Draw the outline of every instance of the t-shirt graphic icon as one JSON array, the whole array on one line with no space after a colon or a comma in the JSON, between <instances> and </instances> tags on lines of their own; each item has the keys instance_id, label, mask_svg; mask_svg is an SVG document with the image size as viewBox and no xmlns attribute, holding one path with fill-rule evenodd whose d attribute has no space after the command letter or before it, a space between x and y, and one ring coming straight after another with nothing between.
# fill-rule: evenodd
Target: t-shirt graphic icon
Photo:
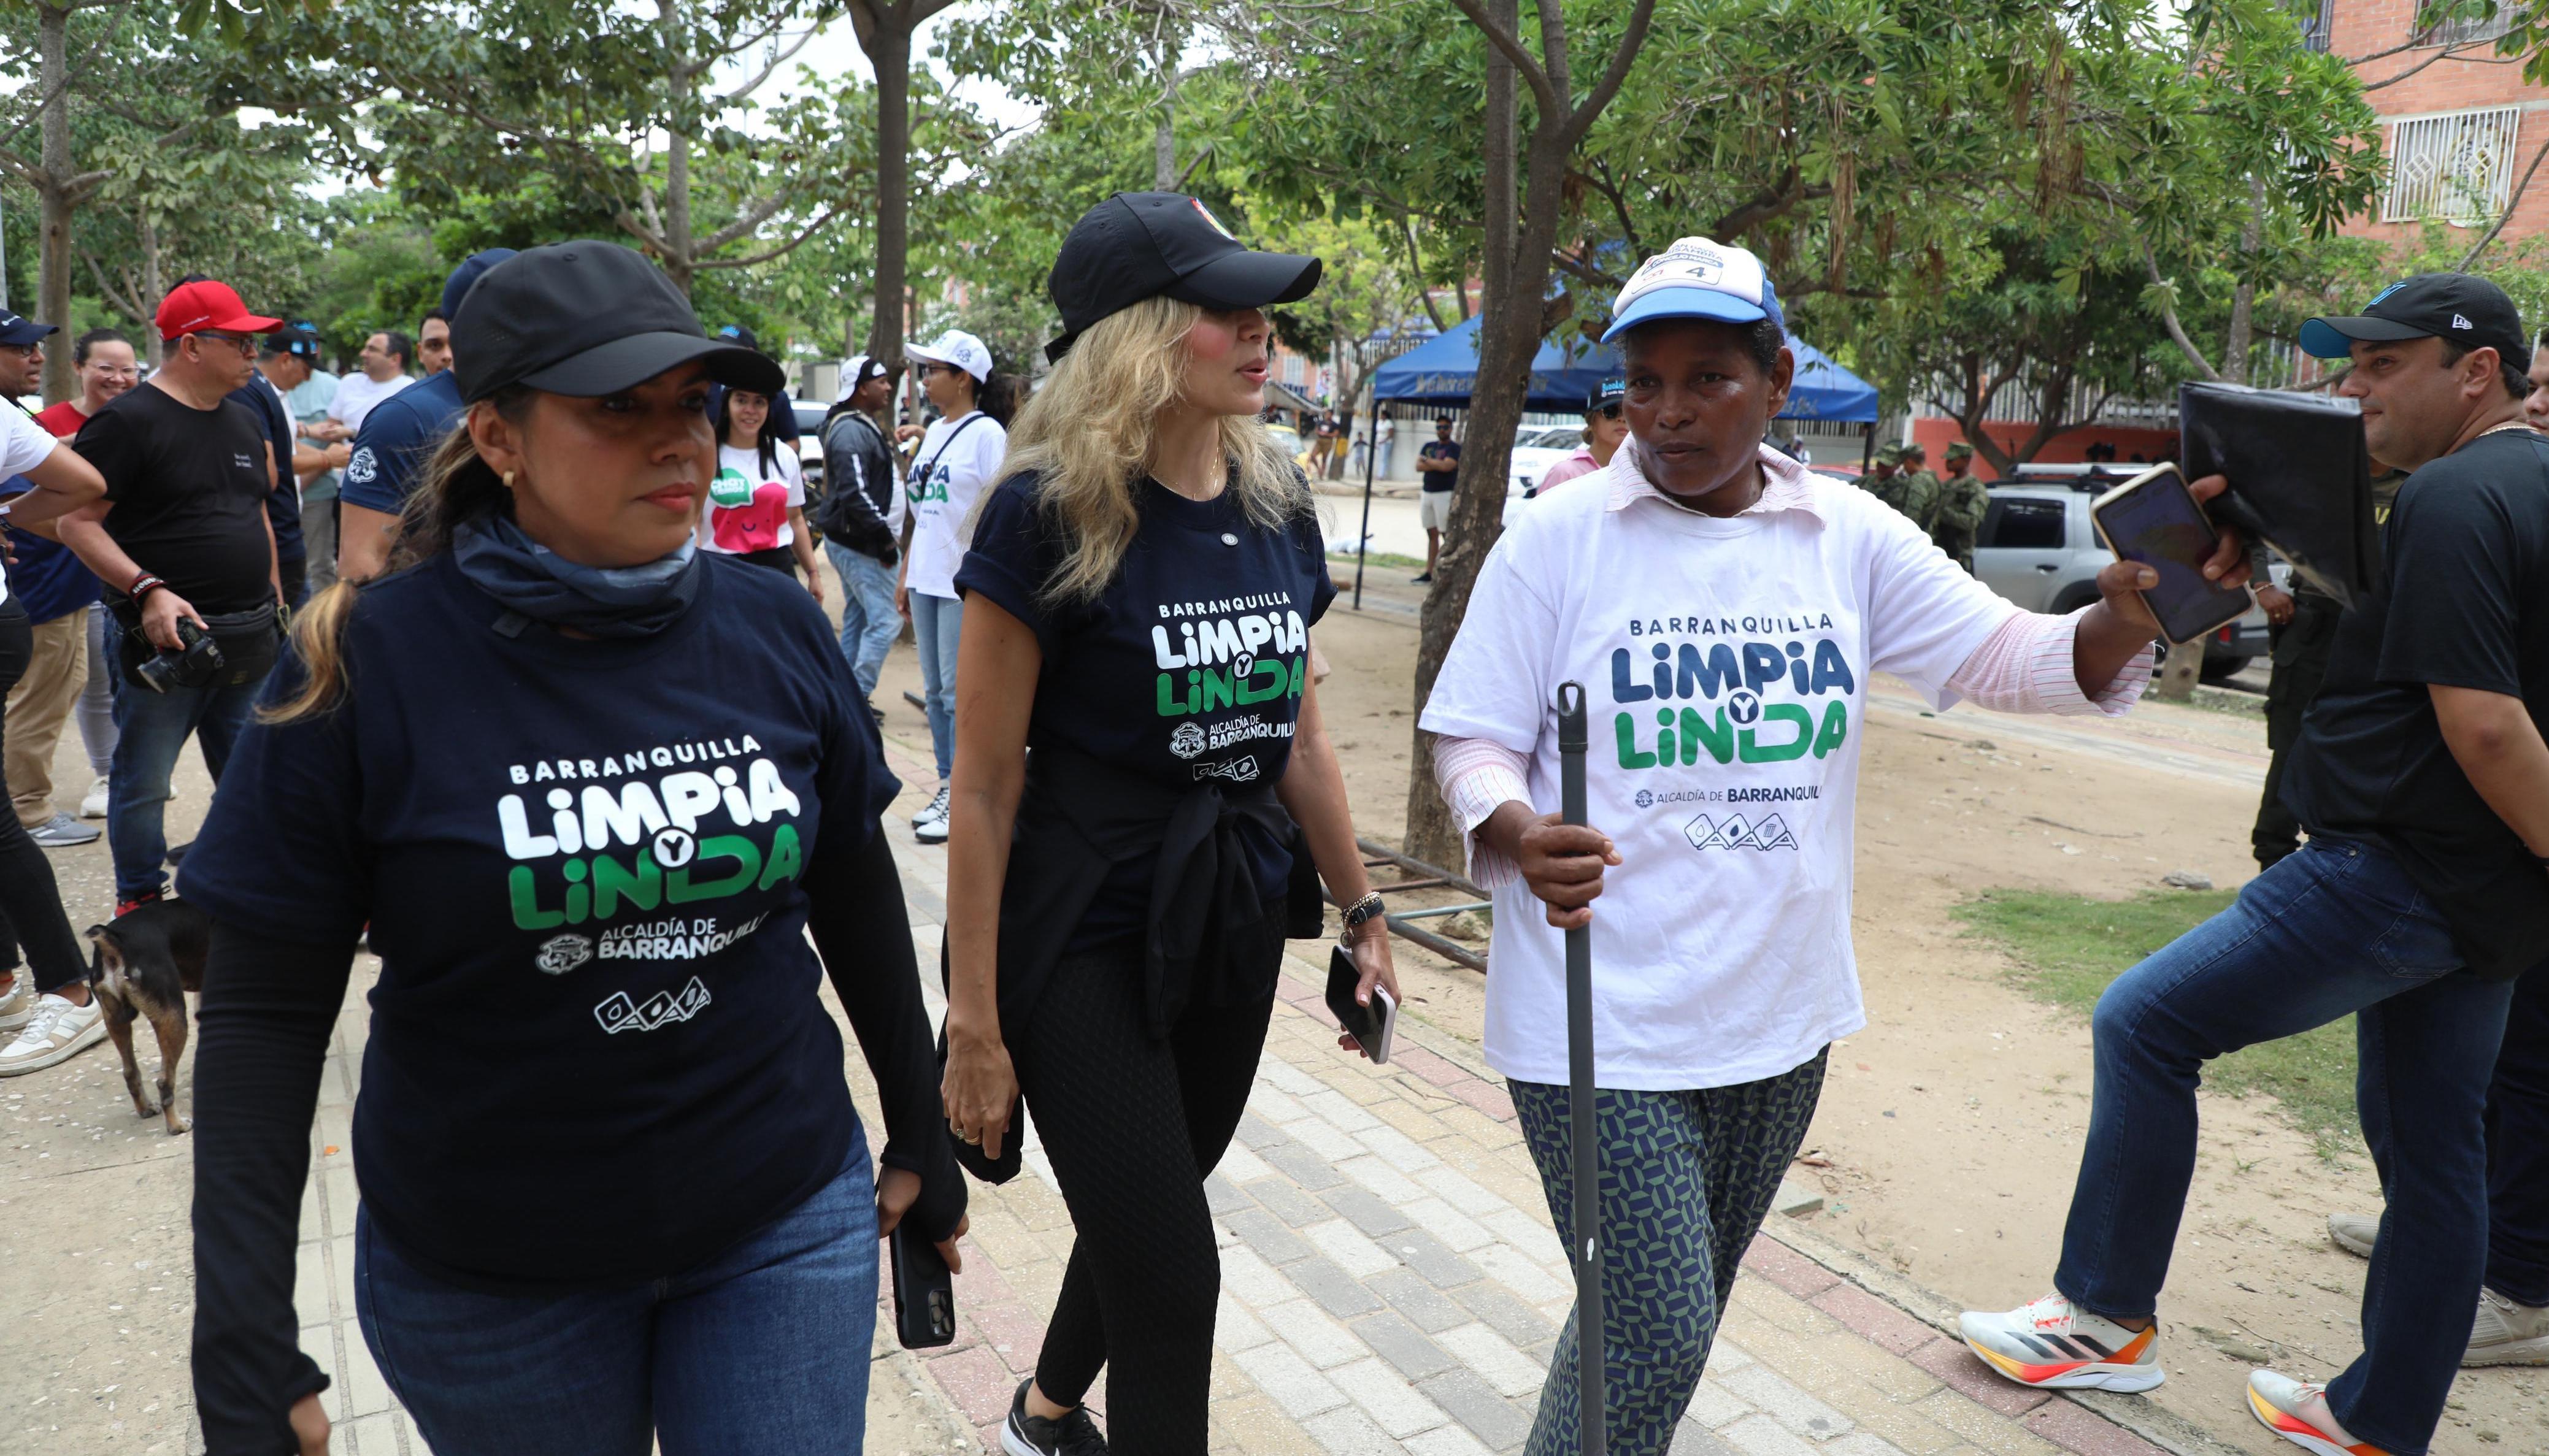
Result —
<instances>
[{"instance_id":1,"label":"t-shirt graphic icon","mask_svg":"<svg viewBox=\"0 0 2549 1456\"><path fill-rule=\"evenodd\" d=\"M709 485L709 528L717 550L738 554L773 548L782 544L782 529L786 524L789 489L785 481L755 481L730 466L721 467Z\"/></svg>"}]
</instances>

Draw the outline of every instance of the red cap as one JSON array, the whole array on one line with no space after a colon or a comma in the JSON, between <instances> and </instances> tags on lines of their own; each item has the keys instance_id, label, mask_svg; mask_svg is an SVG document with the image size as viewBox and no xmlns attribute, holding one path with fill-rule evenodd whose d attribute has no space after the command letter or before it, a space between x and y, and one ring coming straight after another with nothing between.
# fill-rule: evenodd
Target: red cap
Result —
<instances>
[{"instance_id":1,"label":"red cap","mask_svg":"<svg viewBox=\"0 0 2549 1456\"><path fill-rule=\"evenodd\" d=\"M162 339L172 339L207 329L245 333L264 333L282 328L282 320L250 315L236 291L226 284L208 280L184 284L170 291L157 310L155 325Z\"/></svg>"}]
</instances>

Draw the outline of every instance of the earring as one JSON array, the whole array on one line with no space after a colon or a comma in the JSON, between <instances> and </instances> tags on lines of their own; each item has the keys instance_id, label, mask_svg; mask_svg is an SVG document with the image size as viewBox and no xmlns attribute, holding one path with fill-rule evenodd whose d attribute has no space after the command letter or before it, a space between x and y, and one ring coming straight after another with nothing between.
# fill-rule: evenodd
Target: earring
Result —
<instances>
[{"instance_id":1,"label":"earring","mask_svg":"<svg viewBox=\"0 0 2549 1456\"><path fill-rule=\"evenodd\" d=\"M502 483L510 491L514 486L516 473L512 471L505 471L502 476Z\"/></svg>"}]
</instances>

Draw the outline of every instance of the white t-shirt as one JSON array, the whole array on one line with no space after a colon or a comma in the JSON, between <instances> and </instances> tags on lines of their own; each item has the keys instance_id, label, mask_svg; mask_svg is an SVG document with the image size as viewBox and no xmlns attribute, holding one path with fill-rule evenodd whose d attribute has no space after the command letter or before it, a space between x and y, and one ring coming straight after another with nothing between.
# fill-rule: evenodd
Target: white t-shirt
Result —
<instances>
[{"instance_id":1,"label":"white t-shirt","mask_svg":"<svg viewBox=\"0 0 2549 1456\"><path fill-rule=\"evenodd\" d=\"M1667 1091L1734 1085L1785 1072L1864 1024L1850 936L1853 812L1868 678L1879 670L1904 677L1944 707L1946 681L2015 608L1957 568L1902 515L1845 484L1809 476L1801 507L1714 519L1648 496L1614 507L1629 453L1517 514L1482 567L1466 615L1420 719L1434 733L1493 741L1530 758L1530 802L1545 813L1561 806L1555 699L1561 682L1581 682L1586 696L1588 821L1613 838L1623 864L1607 871L1591 926L1597 1079L1606 1088ZM1509 1078L1561 1086L1568 1080L1562 933L1519 877L1496 891L1485 1034L1486 1059Z\"/></svg>"},{"instance_id":2,"label":"white t-shirt","mask_svg":"<svg viewBox=\"0 0 2549 1456\"><path fill-rule=\"evenodd\" d=\"M59 443L52 434L20 410L0 404L0 480L19 475L42 464ZM0 602L9 597L4 564L0 564Z\"/></svg>"},{"instance_id":3,"label":"white t-shirt","mask_svg":"<svg viewBox=\"0 0 2549 1456\"><path fill-rule=\"evenodd\" d=\"M773 451L767 472L756 448L719 445L717 471L711 482L697 539L701 549L726 554L741 554L794 545L795 535L788 512L804 504L802 467L792 448L783 443Z\"/></svg>"},{"instance_id":4,"label":"white t-shirt","mask_svg":"<svg viewBox=\"0 0 2549 1456\"><path fill-rule=\"evenodd\" d=\"M905 486L914 524L905 579L906 590L949 599L958 597L953 579L971 542L960 535L970 524L975 504L982 492L993 485L1007 446L1004 427L979 410L956 419L943 418L927 426Z\"/></svg>"},{"instance_id":5,"label":"white t-shirt","mask_svg":"<svg viewBox=\"0 0 2549 1456\"><path fill-rule=\"evenodd\" d=\"M378 404L403 390L415 381L405 374L398 375L385 382L377 382L357 370L339 377L332 401L328 408L329 416L358 431L364 419Z\"/></svg>"}]
</instances>

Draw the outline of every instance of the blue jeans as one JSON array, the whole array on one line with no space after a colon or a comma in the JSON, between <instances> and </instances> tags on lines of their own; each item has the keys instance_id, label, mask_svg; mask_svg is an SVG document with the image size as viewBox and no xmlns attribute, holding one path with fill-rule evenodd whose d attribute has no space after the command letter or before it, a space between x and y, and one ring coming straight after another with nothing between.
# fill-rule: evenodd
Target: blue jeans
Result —
<instances>
[{"instance_id":1,"label":"blue jeans","mask_svg":"<svg viewBox=\"0 0 2549 1456\"><path fill-rule=\"evenodd\" d=\"M2516 982L2501 1050L2488 1097L2487 1118L2490 1176L2490 1226L2486 1284L2500 1294L2527 1307L2549 1306L2549 967L2535 967Z\"/></svg>"},{"instance_id":2,"label":"blue jeans","mask_svg":"<svg viewBox=\"0 0 2549 1456\"><path fill-rule=\"evenodd\" d=\"M649 1456L659 1436L664 1456L858 1453L862 1450L881 1259L868 1146L862 1131L837 1178L800 1205L694 1269L633 1286L549 1296L490 1294L455 1286L407 1262L358 1215L355 1276L359 1323L382 1375L439 1456Z\"/></svg>"},{"instance_id":3,"label":"blue jeans","mask_svg":"<svg viewBox=\"0 0 2549 1456\"><path fill-rule=\"evenodd\" d=\"M895 604L897 569L827 539L823 546L843 585L843 598L839 645L863 695L872 699L883 664L901 627L901 617Z\"/></svg>"},{"instance_id":4,"label":"blue jeans","mask_svg":"<svg viewBox=\"0 0 2549 1456\"><path fill-rule=\"evenodd\" d=\"M952 768L956 672L962 612L962 598L940 597L913 591L908 595L924 691L925 713L932 736L937 776L942 785L948 781Z\"/></svg>"},{"instance_id":5,"label":"blue jeans","mask_svg":"<svg viewBox=\"0 0 2549 1456\"><path fill-rule=\"evenodd\" d=\"M2197 1157L2197 1087L2208 1059L2358 1014L2358 1111L2388 1201L2362 1306L2363 1354L2328 1386L2331 1410L2358 1438L2401 1456L2424 1453L2465 1349L2488 1249L2487 1159L2482 1116L2513 986L2483 981L2466 971L2446 924L2390 854L2369 844L2321 836L2250 881L2233 905L2129 970L2105 991L2094 1016L2095 1097L2055 1287L2082 1307L2112 1318L2154 1314Z\"/></svg>"},{"instance_id":6,"label":"blue jeans","mask_svg":"<svg viewBox=\"0 0 2549 1456\"><path fill-rule=\"evenodd\" d=\"M123 669L119 626L110 617L105 635L113 692L117 735L110 774L108 828L118 901L161 891L166 885L164 816L171 776L189 735L197 737L210 774L217 786L229 758L247 721L266 675L259 672L243 682L232 682L227 673L211 686L154 691L133 681Z\"/></svg>"}]
</instances>

